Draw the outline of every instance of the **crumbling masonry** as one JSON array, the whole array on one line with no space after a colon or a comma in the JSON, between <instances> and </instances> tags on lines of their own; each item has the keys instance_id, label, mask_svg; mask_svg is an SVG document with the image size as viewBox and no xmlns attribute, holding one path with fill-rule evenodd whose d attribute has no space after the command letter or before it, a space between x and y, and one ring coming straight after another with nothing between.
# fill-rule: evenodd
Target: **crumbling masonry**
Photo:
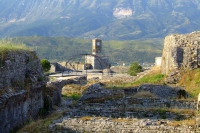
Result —
<instances>
[{"instance_id":1,"label":"crumbling masonry","mask_svg":"<svg viewBox=\"0 0 200 133\"><path fill-rule=\"evenodd\" d=\"M162 58L162 66L161 64L162 73L170 76L177 75L178 71L182 69L183 70L189 69L188 70L194 69L200 67L200 31L197 32L193 32L189 34L180 35L176 34L170 35L165 38L164 45L163 53ZM172 79L175 80L179 80L177 79Z\"/></svg>"}]
</instances>

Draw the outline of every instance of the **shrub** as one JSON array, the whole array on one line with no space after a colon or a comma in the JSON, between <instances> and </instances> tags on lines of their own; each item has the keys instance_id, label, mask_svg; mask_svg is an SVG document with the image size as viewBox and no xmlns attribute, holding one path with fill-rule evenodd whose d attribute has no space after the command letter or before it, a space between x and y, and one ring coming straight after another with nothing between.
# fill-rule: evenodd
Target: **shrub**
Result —
<instances>
[{"instance_id":1,"label":"shrub","mask_svg":"<svg viewBox=\"0 0 200 133\"><path fill-rule=\"evenodd\" d=\"M142 71L142 66L140 66L137 62L133 62L135 63L132 63L128 71L128 74L132 76L136 76L137 74L138 73Z\"/></svg>"},{"instance_id":2,"label":"shrub","mask_svg":"<svg viewBox=\"0 0 200 133\"><path fill-rule=\"evenodd\" d=\"M46 59L42 59L41 62L42 67L44 72L45 72L49 71L51 67L50 62Z\"/></svg>"}]
</instances>

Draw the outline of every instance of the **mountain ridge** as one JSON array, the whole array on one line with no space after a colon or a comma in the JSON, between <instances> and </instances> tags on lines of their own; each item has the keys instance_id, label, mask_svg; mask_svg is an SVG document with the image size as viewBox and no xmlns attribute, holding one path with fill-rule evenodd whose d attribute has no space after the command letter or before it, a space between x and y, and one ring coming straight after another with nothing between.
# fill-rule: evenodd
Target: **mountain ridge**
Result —
<instances>
[{"instance_id":1,"label":"mountain ridge","mask_svg":"<svg viewBox=\"0 0 200 133\"><path fill-rule=\"evenodd\" d=\"M167 0L150 0L146 1L142 0L121 0L117 1L111 0L100 0L102 1L94 0L28 0L30 1L23 0L0 0L0 37L11 36L59 36L78 37L90 39L93 38L102 38L108 40L128 40L146 38L160 38L172 33L187 33L196 30L200 30L200 18L198 17L200 14L200 0L177 0L173 1Z\"/></svg>"}]
</instances>

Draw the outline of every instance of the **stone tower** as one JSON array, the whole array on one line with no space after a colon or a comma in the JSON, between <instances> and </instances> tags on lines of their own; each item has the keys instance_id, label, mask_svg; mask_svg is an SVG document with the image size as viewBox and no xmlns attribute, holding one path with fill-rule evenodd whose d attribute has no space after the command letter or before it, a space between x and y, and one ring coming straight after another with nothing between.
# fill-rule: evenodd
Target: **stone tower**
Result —
<instances>
[{"instance_id":1,"label":"stone tower","mask_svg":"<svg viewBox=\"0 0 200 133\"><path fill-rule=\"evenodd\" d=\"M198 31L199 32L194 32L187 34L180 35L176 34L170 35L165 38L164 45L163 53L162 58L162 73L164 74L168 74L171 72L181 69L192 69L199 68L200 66L200 32Z\"/></svg>"},{"instance_id":2,"label":"stone tower","mask_svg":"<svg viewBox=\"0 0 200 133\"><path fill-rule=\"evenodd\" d=\"M92 42L92 54L96 55L100 55L102 51L102 40L98 39L93 39Z\"/></svg>"},{"instance_id":3,"label":"stone tower","mask_svg":"<svg viewBox=\"0 0 200 133\"><path fill-rule=\"evenodd\" d=\"M105 69L110 67L110 65L109 58L107 56L103 56L102 51L102 40L98 39L93 39L92 42L92 55L89 55L85 56L85 64L89 65L90 66L92 67L89 69Z\"/></svg>"},{"instance_id":4,"label":"stone tower","mask_svg":"<svg viewBox=\"0 0 200 133\"><path fill-rule=\"evenodd\" d=\"M176 83L180 80L181 76L181 73L184 73L185 70L190 70L198 68L200 68L200 31L196 31L188 34L184 34L180 35L176 34L170 35L166 37L164 43L164 47L162 57L162 62L161 67L162 73L167 75L167 77L165 80L166 83L171 83L175 84Z\"/></svg>"}]
</instances>

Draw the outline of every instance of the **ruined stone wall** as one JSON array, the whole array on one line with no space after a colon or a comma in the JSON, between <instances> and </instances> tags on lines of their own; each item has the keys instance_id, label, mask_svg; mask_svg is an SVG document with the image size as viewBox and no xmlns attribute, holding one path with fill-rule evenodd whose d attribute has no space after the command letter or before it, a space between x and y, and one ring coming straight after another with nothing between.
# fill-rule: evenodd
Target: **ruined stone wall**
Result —
<instances>
[{"instance_id":1,"label":"ruined stone wall","mask_svg":"<svg viewBox=\"0 0 200 133\"><path fill-rule=\"evenodd\" d=\"M39 109L43 107L42 88L45 84L44 77L41 65L39 60L34 52L28 51L11 51L1 56L4 57L0 60L1 64L0 71L0 133L7 133L15 128L24 125L25 121L38 115Z\"/></svg>"},{"instance_id":2,"label":"ruined stone wall","mask_svg":"<svg viewBox=\"0 0 200 133\"><path fill-rule=\"evenodd\" d=\"M94 84L88 88L77 104L72 107L68 106L70 110L65 112L65 117L55 121L49 126L49 131L53 133L54 132L95 132L99 133L104 132L114 132L118 133L127 132L179 132L183 131L188 132L196 132L195 125L193 126L181 125L178 127L167 125L167 123L173 120L177 120L190 119L194 117L193 112L196 108L196 101L167 99L164 99L168 97L158 98L136 98L126 97L123 90L109 89L104 89L98 84ZM161 86L157 86L143 85L138 91L144 90L148 91L154 89L153 92L155 92L159 90ZM168 93L172 88L165 87L161 92ZM186 108L187 112L182 114L179 110L185 110ZM133 90L127 93L133 93L136 91L132 89ZM159 95L163 97L163 94ZM171 112L170 110L175 110Z\"/></svg>"},{"instance_id":3,"label":"ruined stone wall","mask_svg":"<svg viewBox=\"0 0 200 133\"><path fill-rule=\"evenodd\" d=\"M163 53L162 58L162 66L161 66L163 75L164 74L168 74L174 71L181 69L192 69L197 68L199 67L200 59L199 61L200 47L200 32L193 32L189 34L180 35L174 34L175 35L170 35L165 38L164 45Z\"/></svg>"},{"instance_id":4,"label":"ruined stone wall","mask_svg":"<svg viewBox=\"0 0 200 133\"><path fill-rule=\"evenodd\" d=\"M66 62L54 62L56 63L51 63L50 73L51 72L60 72L65 71L71 69L69 68L67 69L65 65L66 65Z\"/></svg>"},{"instance_id":5,"label":"ruined stone wall","mask_svg":"<svg viewBox=\"0 0 200 133\"><path fill-rule=\"evenodd\" d=\"M62 99L62 89L65 85L70 84L80 84L81 80L86 80L86 77L84 76L80 77L77 77L73 79L74 78L70 79L59 79L55 81L51 81L47 82L46 87L46 89L50 89L51 90L46 90L46 92L50 91L54 91L52 93L48 93L45 95L47 95L52 99L49 102L53 104L56 104L57 105L61 103Z\"/></svg>"}]
</instances>

